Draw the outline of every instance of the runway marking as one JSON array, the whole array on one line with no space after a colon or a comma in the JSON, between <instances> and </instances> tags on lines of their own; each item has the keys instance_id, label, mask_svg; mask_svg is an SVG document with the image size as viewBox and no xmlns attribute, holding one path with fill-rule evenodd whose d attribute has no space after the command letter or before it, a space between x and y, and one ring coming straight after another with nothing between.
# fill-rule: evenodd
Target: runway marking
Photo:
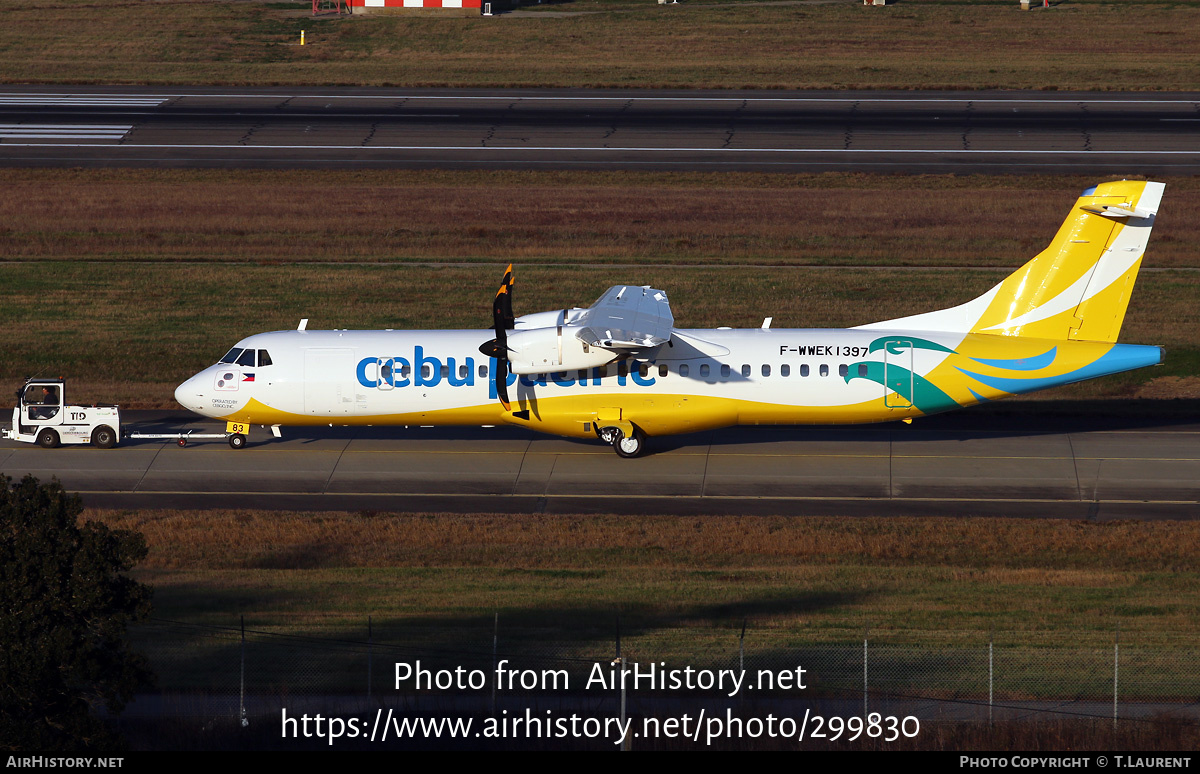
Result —
<instances>
[{"instance_id":1,"label":"runway marking","mask_svg":"<svg viewBox=\"0 0 1200 774\"><path fill-rule=\"evenodd\" d=\"M115 96L27 95L8 93L0 93L0 106L32 106L75 107L110 106L157 107L170 98L125 96Z\"/></svg>"},{"instance_id":2,"label":"runway marking","mask_svg":"<svg viewBox=\"0 0 1200 774\"><path fill-rule=\"evenodd\" d=\"M721 102L848 103L889 103L1014 104L1153 104L1192 105L1200 103L1200 97L1192 99L1107 99L1100 97L1057 98L931 97L908 98L904 97L740 96L594 95L548 95L526 94L494 95L384 94L331 94L309 93L290 94L258 93L208 94L200 93L168 93L164 95L141 95L129 93L100 93L89 95L44 93L0 92L0 100L37 98L54 99L77 99L160 100L189 98L208 99L252 99L285 101L290 99L377 100L397 101L406 100L479 101L533 101L694 102Z\"/></svg>"},{"instance_id":3,"label":"runway marking","mask_svg":"<svg viewBox=\"0 0 1200 774\"><path fill-rule=\"evenodd\" d=\"M0 123L0 141L11 139L30 139L34 140L55 139L82 140L88 139L101 140L121 140L133 127L129 124L103 124L91 125L57 124ZM45 143L50 146L81 147L74 144ZM27 143L5 143L24 147L28 147ZM90 144L82 147L94 147Z\"/></svg>"},{"instance_id":4,"label":"runway marking","mask_svg":"<svg viewBox=\"0 0 1200 774\"><path fill-rule=\"evenodd\" d=\"M670 500L688 499L699 500L808 501L856 502L877 501L881 502L978 503L1047 504L1078 503L1191 505L1198 500L1100 499L1030 498L907 497L847 496L734 495L702 495L608 493L568 494L541 493L523 494L486 493L469 494L436 492L403 492L391 493L369 492L332 492L328 493L278 490L250 491L225 490L208 492L181 490L144 490L137 492L126 490L68 490L74 493L86 495L114 494L153 495L224 496L298 496L331 499L342 497L384 497L403 498L416 497L451 498L552 499L586 499L627 500L631 499Z\"/></svg>"},{"instance_id":5,"label":"runway marking","mask_svg":"<svg viewBox=\"0 0 1200 774\"><path fill-rule=\"evenodd\" d=\"M1200 156L1200 150L1049 150L1027 149L856 149L800 148L612 147L580 146L559 147L509 146L427 146L297 145L175 144L131 143L113 148L144 150L149 149L182 150L187 149L218 150L243 149L247 150L410 151L479 152L503 152L514 151L543 153L552 152L753 154L809 154L970 155L1043 155L1052 156L1079 155L1092 157L1103 156ZM65 148L90 146L61 143L6 143L6 147L46 147Z\"/></svg>"}]
</instances>

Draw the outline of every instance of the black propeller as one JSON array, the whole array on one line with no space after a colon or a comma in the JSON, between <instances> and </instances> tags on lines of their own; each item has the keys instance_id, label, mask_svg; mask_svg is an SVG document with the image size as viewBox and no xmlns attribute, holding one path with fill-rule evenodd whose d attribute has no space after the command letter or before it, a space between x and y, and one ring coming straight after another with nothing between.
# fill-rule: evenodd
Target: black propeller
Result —
<instances>
[{"instance_id":1,"label":"black propeller","mask_svg":"<svg viewBox=\"0 0 1200 774\"><path fill-rule=\"evenodd\" d=\"M507 268L501 285L493 301L493 322L496 338L480 346L479 351L483 354L496 359L496 370L495 377L498 396L506 411L512 411L507 392L507 380L509 369L507 338L507 330L515 326L512 304L513 280L513 269L511 263Z\"/></svg>"}]
</instances>

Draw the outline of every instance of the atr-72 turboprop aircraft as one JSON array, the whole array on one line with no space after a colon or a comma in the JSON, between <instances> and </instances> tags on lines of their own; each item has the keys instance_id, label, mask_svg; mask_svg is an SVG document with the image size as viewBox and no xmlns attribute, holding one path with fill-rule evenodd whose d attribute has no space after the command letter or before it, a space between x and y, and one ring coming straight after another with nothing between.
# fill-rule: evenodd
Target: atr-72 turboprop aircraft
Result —
<instances>
[{"instance_id":1,"label":"atr-72 turboprop aircraft","mask_svg":"<svg viewBox=\"0 0 1200 774\"><path fill-rule=\"evenodd\" d=\"M514 425L564 436L601 439L626 458L643 453L647 438L736 425L868 423L910 418L1160 363L1162 349L1116 342L1164 187L1156 182L1118 181L1084 190L1049 247L985 294L956 307L845 329L770 329L693 329L676 329L665 292L650 287L615 286L590 307L536 313L513 319L511 266L493 304L493 330L355 331L277 331L245 337L222 360L178 386L175 399L194 412L227 420L231 446L244 446L248 425L316 425Z\"/></svg>"}]
</instances>

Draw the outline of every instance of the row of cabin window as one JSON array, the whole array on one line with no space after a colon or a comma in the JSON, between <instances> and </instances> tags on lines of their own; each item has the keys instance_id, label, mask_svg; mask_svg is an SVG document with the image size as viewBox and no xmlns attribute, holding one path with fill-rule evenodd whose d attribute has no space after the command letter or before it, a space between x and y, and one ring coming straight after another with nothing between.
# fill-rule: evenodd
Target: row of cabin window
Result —
<instances>
[{"instance_id":1,"label":"row of cabin window","mask_svg":"<svg viewBox=\"0 0 1200 774\"><path fill-rule=\"evenodd\" d=\"M629 368L627 363L600 367L600 376L628 376ZM698 368L699 378L708 378L711 374L710 364L701 364ZM433 375L433 366L425 362L422 366L422 379L430 379ZM686 363L677 365L677 374L682 377L688 377L690 373L690 366ZM644 363L638 365L639 375L644 378L650 376L651 366ZM791 364L782 364L779 368L779 377L791 377ZM720 367L720 378L729 378L732 373L731 366L723 363ZM410 365L402 365L399 370L401 379L409 379L412 370ZM812 373L808 364L801 364L798 369L800 377L809 377ZM750 378L753 368L748 364L743 364L740 371L742 378ZM659 377L667 377L670 371L667 364L658 364L657 369ZM818 368L819 377L827 377L830 373L829 364L821 364ZM468 375L468 366L463 364L458 366L458 379L465 379ZM772 373L772 366L764 363L759 371L763 377L770 377ZM382 367L381 375L384 380L390 379L392 366L386 364ZM488 365L478 365L478 378L488 378ZM868 365L859 363L857 369L859 377L867 377ZM849 372L849 365L841 364L838 368L839 376L845 378ZM580 381L592 377L589 370L579 370L577 376ZM440 371L441 378L449 378L449 365L442 365ZM537 374L537 380L553 378L556 374ZM266 350L260 350L264 355Z\"/></svg>"},{"instance_id":2,"label":"row of cabin window","mask_svg":"<svg viewBox=\"0 0 1200 774\"><path fill-rule=\"evenodd\" d=\"M256 350L252 349L243 349L234 347L218 363L233 364L246 367L264 367L272 365L272 361L267 350L263 349L257 350L257 363L256 360Z\"/></svg>"}]
</instances>

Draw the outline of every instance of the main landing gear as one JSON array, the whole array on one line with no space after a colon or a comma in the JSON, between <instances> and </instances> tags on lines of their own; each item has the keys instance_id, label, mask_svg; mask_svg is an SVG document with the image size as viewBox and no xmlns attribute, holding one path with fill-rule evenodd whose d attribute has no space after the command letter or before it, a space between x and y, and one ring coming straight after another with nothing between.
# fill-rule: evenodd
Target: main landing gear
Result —
<instances>
[{"instance_id":1,"label":"main landing gear","mask_svg":"<svg viewBox=\"0 0 1200 774\"><path fill-rule=\"evenodd\" d=\"M633 425L631 435L626 435L621 428L613 426L608 426L598 429L598 435L602 440L612 445L614 450L621 458L635 458L641 456L645 451L647 438L644 432Z\"/></svg>"}]
</instances>

